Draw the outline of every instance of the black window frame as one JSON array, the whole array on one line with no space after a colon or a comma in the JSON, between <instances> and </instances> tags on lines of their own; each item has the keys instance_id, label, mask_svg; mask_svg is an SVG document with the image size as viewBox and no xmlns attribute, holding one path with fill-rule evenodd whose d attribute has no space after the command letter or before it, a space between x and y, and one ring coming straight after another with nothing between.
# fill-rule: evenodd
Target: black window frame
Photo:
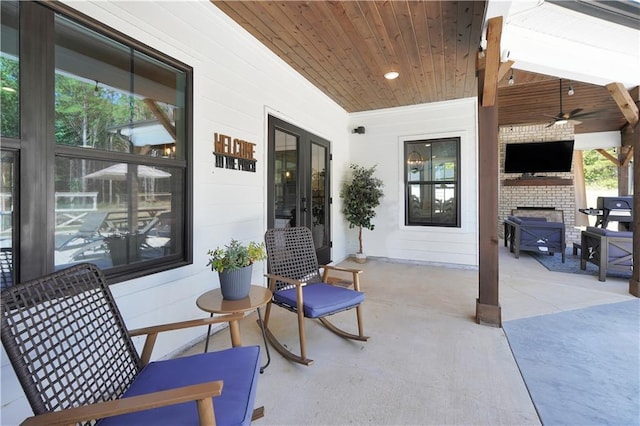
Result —
<instances>
[{"instance_id":1,"label":"black window frame","mask_svg":"<svg viewBox=\"0 0 640 426\"><path fill-rule=\"evenodd\" d=\"M181 222L177 224L183 237L183 246L176 254L145 261L110 268L105 271L109 283L115 283L187 265L193 263L193 238L192 234L193 200L193 68L183 63L61 3L55 2L20 2L20 46L21 100L20 111L21 125L20 152L20 186L18 190L20 203L20 228L14 246L19 252L19 282L35 278L54 271L55 188L54 183L54 165L57 157L84 158L128 163L178 167L184 171L182 190L184 202L181 209L175 213ZM123 44L154 59L183 71L186 77L185 94L185 142L183 159L149 158L126 153L95 150L88 152L86 148L56 145L54 134L55 109L54 102L55 48L54 44L55 18L56 13L104 36Z\"/></svg>"},{"instance_id":2,"label":"black window frame","mask_svg":"<svg viewBox=\"0 0 640 426\"><path fill-rule=\"evenodd\" d=\"M461 227L461 148L461 138L460 136L431 139L405 140L403 149L404 179L404 198L405 204L404 224L408 227L436 227L459 228ZM446 222L423 219L419 220L413 219L410 211L412 202L411 187L417 185L439 185L442 184L453 185L454 189L455 207L453 210L454 214L454 220L450 222ZM426 156L416 154L420 145L427 146L431 146L430 152L436 144L455 142L455 175L453 179L434 179L431 173L431 179L409 180L409 174L410 168L416 165L412 166L410 160L415 160L417 159L422 161L422 167L430 167L431 163L431 158L423 158ZM433 219L433 207L432 205L431 216Z\"/></svg>"}]
</instances>

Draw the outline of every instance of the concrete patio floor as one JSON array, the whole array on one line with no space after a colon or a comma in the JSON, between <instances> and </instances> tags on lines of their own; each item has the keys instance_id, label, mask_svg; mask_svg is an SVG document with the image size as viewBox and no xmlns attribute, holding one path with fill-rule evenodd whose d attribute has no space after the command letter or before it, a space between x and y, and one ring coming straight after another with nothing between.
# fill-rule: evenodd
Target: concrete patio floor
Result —
<instances>
[{"instance_id":1,"label":"concrete patio floor","mask_svg":"<svg viewBox=\"0 0 640 426\"><path fill-rule=\"evenodd\" d=\"M333 425L356 424L405 425L539 425L539 420L502 329L478 325L474 321L478 271L474 270L391 262L380 259L371 259L364 265L345 260L341 265L364 269L361 282L366 295L364 306L365 333L372 337L367 343L344 340L328 331L316 321L307 320L308 356L316 362L308 367L288 362L271 348L271 364L260 377L256 406L265 406L265 416L253 423L257 425ZM632 299L625 279L609 278L603 284L594 276L550 272L530 256L524 254L517 260L501 245L500 250L500 302L504 321ZM298 347L294 314L274 307L270 327L283 343L295 351ZM241 322L242 344L263 344L254 312ZM334 315L336 323L355 330L355 311ZM222 331L213 336L210 350L230 346L228 332ZM202 352L204 344L199 343L184 353Z\"/></svg>"}]
</instances>

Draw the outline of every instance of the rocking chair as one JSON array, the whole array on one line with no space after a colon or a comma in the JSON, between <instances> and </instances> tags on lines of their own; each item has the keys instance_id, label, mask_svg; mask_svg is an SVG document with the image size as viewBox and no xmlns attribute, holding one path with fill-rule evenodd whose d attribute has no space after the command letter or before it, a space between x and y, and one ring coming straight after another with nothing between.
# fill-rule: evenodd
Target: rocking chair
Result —
<instances>
[{"instance_id":1,"label":"rocking chair","mask_svg":"<svg viewBox=\"0 0 640 426\"><path fill-rule=\"evenodd\" d=\"M256 346L240 347L149 363L153 346L159 332L229 321L233 346L241 344L237 321L242 318L242 314L187 321L128 331L101 271L95 265L84 263L5 289L1 295L1 338L7 354L35 415L27 419L22 425L48 425L93 424L100 418L99 425L216 425L248 425L253 417L262 416L261 408L253 412L260 359L260 348ZM141 357L136 350L131 336L147 336Z\"/></svg>"},{"instance_id":2,"label":"rocking chair","mask_svg":"<svg viewBox=\"0 0 640 426\"><path fill-rule=\"evenodd\" d=\"M364 293L360 292L359 279L360 270L327 265L319 267L311 232L307 227L270 228L265 234L265 240L267 252L269 287L273 294L272 300L267 304L264 322L264 327L267 338L274 348L287 359L306 365L311 365L314 360L307 358L304 317L318 319L325 327L342 337L366 342L370 337L363 335L361 304L364 300ZM269 327L269 323L272 305L276 305L297 313L300 349L299 355L293 353L284 347L276 338ZM352 308L356 310L358 334L349 333L333 325L326 317ZM329 276L334 271L340 271L352 274L352 289L332 284L340 281ZM321 278L320 267L324 270Z\"/></svg>"}]
</instances>

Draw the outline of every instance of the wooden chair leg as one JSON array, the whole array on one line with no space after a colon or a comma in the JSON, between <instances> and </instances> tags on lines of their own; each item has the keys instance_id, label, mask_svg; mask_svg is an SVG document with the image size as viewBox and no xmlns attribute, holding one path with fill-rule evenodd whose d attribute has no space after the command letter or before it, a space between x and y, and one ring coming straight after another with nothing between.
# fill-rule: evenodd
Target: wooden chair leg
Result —
<instances>
[{"instance_id":1,"label":"wooden chair leg","mask_svg":"<svg viewBox=\"0 0 640 426\"><path fill-rule=\"evenodd\" d=\"M252 419L250 420L254 421L263 417L264 417L264 406L261 406L253 410Z\"/></svg>"},{"instance_id":2,"label":"wooden chair leg","mask_svg":"<svg viewBox=\"0 0 640 426\"><path fill-rule=\"evenodd\" d=\"M356 309L357 322L358 326L358 331L360 336L362 336L364 335L362 313L361 309L361 305L359 305Z\"/></svg>"},{"instance_id":3,"label":"wooden chair leg","mask_svg":"<svg viewBox=\"0 0 640 426\"><path fill-rule=\"evenodd\" d=\"M199 417L199 424L203 426L213 426L216 424L213 403L211 398L207 398L205 399L196 401L197 409Z\"/></svg>"},{"instance_id":4,"label":"wooden chair leg","mask_svg":"<svg viewBox=\"0 0 640 426\"><path fill-rule=\"evenodd\" d=\"M266 306L265 311L265 313L263 321L264 328L266 329L268 326L271 310L272 305L272 301L269 301Z\"/></svg>"},{"instance_id":5,"label":"wooden chair leg","mask_svg":"<svg viewBox=\"0 0 640 426\"><path fill-rule=\"evenodd\" d=\"M304 318L304 314L303 309L298 309L297 313L298 319L299 338L300 348L300 353L301 359L306 359L306 336ZM298 308L303 306L303 297L302 286L297 286L297 298Z\"/></svg>"}]
</instances>

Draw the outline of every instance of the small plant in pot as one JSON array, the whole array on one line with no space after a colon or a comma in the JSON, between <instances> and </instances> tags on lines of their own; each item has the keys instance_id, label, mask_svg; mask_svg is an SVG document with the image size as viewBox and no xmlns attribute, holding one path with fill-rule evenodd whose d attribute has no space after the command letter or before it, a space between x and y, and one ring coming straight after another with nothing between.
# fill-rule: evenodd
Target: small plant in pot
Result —
<instances>
[{"instance_id":1,"label":"small plant in pot","mask_svg":"<svg viewBox=\"0 0 640 426\"><path fill-rule=\"evenodd\" d=\"M376 166L366 168L352 163L350 167L352 171L352 179L344 183L340 193L344 203L342 210L349 224L349 228L357 227L359 230L358 238L359 242L359 250L356 254L356 262L363 263L367 260L363 250L362 230L365 228L370 230L374 230L374 225L371 221L376 215L375 208L380 204L380 200L383 195L382 187L383 183L381 179L373 176Z\"/></svg>"},{"instance_id":2,"label":"small plant in pot","mask_svg":"<svg viewBox=\"0 0 640 426\"><path fill-rule=\"evenodd\" d=\"M219 275L221 291L224 299L233 300L241 299L248 296L251 284L252 266L254 262L266 259L266 254L264 243L259 244L252 241L247 246L232 238L230 243L223 248L218 247L214 250L208 250L209 260L207 266L211 266L212 271L217 271Z\"/></svg>"}]
</instances>

